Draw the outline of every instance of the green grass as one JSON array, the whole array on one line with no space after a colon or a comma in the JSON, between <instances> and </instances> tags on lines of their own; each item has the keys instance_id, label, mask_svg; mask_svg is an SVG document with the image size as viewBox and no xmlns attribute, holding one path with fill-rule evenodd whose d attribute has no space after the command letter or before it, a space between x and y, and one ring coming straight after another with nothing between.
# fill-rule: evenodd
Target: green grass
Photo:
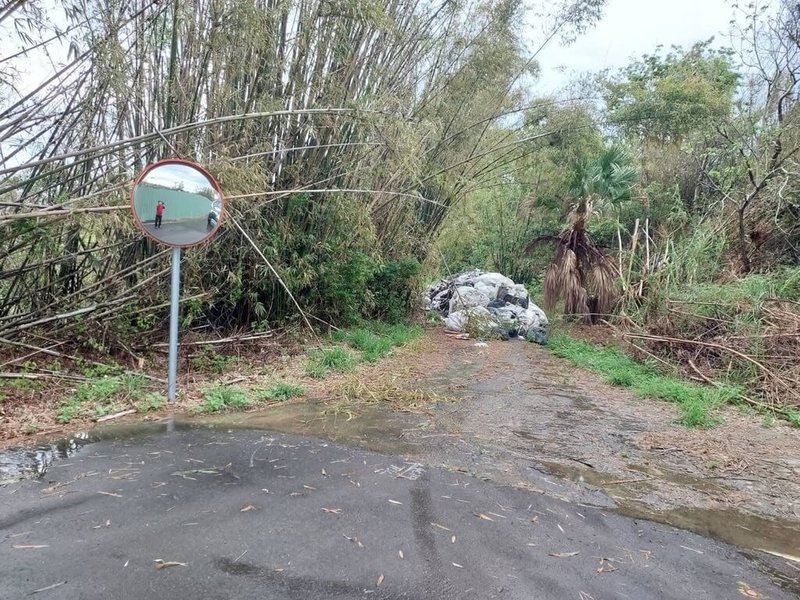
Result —
<instances>
[{"instance_id":1,"label":"green grass","mask_svg":"<svg viewBox=\"0 0 800 600\"><path fill-rule=\"evenodd\" d=\"M704 387L678 377L661 373L654 365L638 362L616 349L596 346L588 343L575 340L563 334L557 334L550 339L548 346L554 354L566 359L581 368L603 375L608 383L630 389L636 396L655 398L675 403L680 411L679 423L689 428L710 428L719 423L720 419L713 414L714 409L727 402L735 402L740 395L741 389L732 386L712 387Z\"/></svg>"},{"instance_id":2,"label":"green grass","mask_svg":"<svg viewBox=\"0 0 800 600\"><path fill-rule=\"evenodd\" d=\"M390 324L379 322L370 322L361 327L339 331L333 334L333 340L345 342L353 348L361 352L361 357L364 362L373 363L378 361L385 356L395 347L404 346L422 334L422 327L402 324Z\"/></svg>"},{"instance_id":3,"label":"green grass","mask_svg":"<svg viewBox=\"0 0 800 600\"><path fill-rule=\"evenodd\" d=\"M304 367L307 374L312 377L317 378L323 378L331 371L345 372L354 369L358 361L358 357L347 349L339 347L329 347L309 352Z\"/></svg>"},{"instance_id":4,"label":"green grass","mask_svg":"<svg viewBox=\"0 0 800 600\"><path fill-rule=\"evenodd\" d=\"M125 374L119 377L120 386L120 391L129 397L134 398L140 396L147 384L147 381L144 376L135 374Z\"/></svg>"},{"instance_id":5,"label":"green grass","mask_svg":"<svg viewBox=\"0 0 800 600\"><path fill-rule=\"evenodd\" d=\"M303 386L286 382L276 382L265 389L258 392L259 398L263 400L282 401L288 400L294 397L300 397L305 395L306 391Z\"/></svg>"},{"instance_id":6,"label":"green grass","mask_svg":"<svg viewBox=\"0 0 800 600\"><path fill-rule=\"evenodd\" d=\"M119 392L123 385L123 377L104 377L97 379L92 379L83 383L68 396L62 403L57 412L56 417L59 423L68 423L77 417L88 412L91 404L96 416L102 416L111 412L111 405L109 401Z\"/></svg>"},{"instance_id":7,"label":"green grass","mask_svg":"<svg viewBox=\"0 0 800 600\"><path fill-rule=\"evenodd\" d=\"M385 356L390 351L393 346L392 341L388 338L380 336L365 328L357 328L338 332L333 336L336 341L346 341L349 345L362 353L362 359L366 362L372 363L376 362Z\"/></svg>"},{"instance_id":8,"label":"green grass","mask_svg":"<svg viewBox=\"0 0 800 600\"><path fill-rule=\"evenodd\" d=\"M134 406L139 413L146 413L146 412L159 410L165 406L166 400L162 394L153 392L145 395L139 400L135 402Z\"/></svg>"},{"instance_id":9,"label":"green grass","mask_svg":"<svg viewBox=\"0 0 800 600\"><path fill-rule=\"evenodd\" d=\"M304 370L307 376L316 379L323 379L327 376L329 372L328 368L312 359L308 359L304 364Z\"/></svg>"},{"instance_id":10,"label":"green grass","mask_svg":"<svg viewBox=\"0 0 800 600\"><path fill-rule=\"evenodd\" d=\"M250 401L245 390L241 388L233 386L218 386L216 387L207 389L204 393L203 399L200 404L192 409L194 413L208 413L219 412L228 409L239 409L249 407Z\"/></svg>"}]
</instances>

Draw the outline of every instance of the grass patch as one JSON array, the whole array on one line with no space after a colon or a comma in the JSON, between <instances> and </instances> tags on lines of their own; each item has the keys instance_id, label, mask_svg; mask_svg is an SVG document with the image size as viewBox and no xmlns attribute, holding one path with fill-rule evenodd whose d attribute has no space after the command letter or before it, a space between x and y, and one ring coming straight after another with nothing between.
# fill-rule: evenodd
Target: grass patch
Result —
<instances>
[{"instance_id":1,"label":"grass patch","mask_svg":"<svg viewBox=\"0 0 800 600\"><path fill-rule=\"evenodd\" d=\"M329 369L323 365L313 360L309 359L304 363L304 371L306 375L312 378L317 379L323 379L328 375Z\"/></svg>"},{"instance_id":2,"label":"grass patch","mask_svg":"<svg viewBox=\"0 0 800 600\"><path fill-rule=\"evenodd\" d=\"M59 423L67 423L82 415L89 414L90 410L94 409L96 416L102 416L111 412L112 405L109 401L122 389L122 377L105 377L87 381L78 386L62 403L57 412L56 417Z\"/></svg>"},{"instance_id":3,"label":"grass patch","mask_svg":"<svg viewBox=\"0 0 800 600\"><path fill-rule=\"evenodd\" d=\"M352 370L360 362L375 363L387 355L393 348L405 345L422 335L423 329L418 325L392 324L380 322L368 322L359 327L338 331L330 335L333 341L345 343L357 353L338 346L309 351L303 367L307 376L317 379L323 379L332 371L344 372Z\"/></svg>"},{"instance_id":4,"label":"grass patch","mask_svg":"<svg viewBox=\"0 0 800 600\"><path fill-rule=\"evenodd\" d=\"M245 390L241 388L233 386L218 386L205 390L202 402L197 406L192 409L192 412L199 413L208 413L219 412L228 409L239 409L249 407L250 401Z\"/></svg>"},{"instance_id":5,"label":"grass patch","mask_svg":"<svg viewBox=\"0 0 800 600\"><path fill-rule=\"evenodd\" d=\"M265 389L259 391L258 396L260 400L285 401L295 397L300 397L305 395L306 391L303 386L286 382L276 382Z\"/></svg>"},{"instance_id":6,"label":"grass patch","mask_svg":"<svg viewBox=\"0 0 800 600\"><path fill-rule=\"evenodd\" d=\"M134 405L138 413L143 413L159 410L165 406L166 402L166 398L161 394L153 392L145 395L140 400L136 401Z\"/></svg>"},{"instance_id":7,"label":"grass patch","mask_svg":"<svg viewBox=\"0 0 800 600\"><path fill-rule=\"evenodd\" d=\"M360 328L338 332L333 336L336 341L344 341L354 348L362 353L362 359L366 362L372 363L376 362L385 356L390 351L393 346L392 341L386 337L382 337L365 328Z\"/></svg>"},{"instance_id":8,"label":"grass patch","mask_svg":"<svg viewBox=\"0 0 800 600\"><path fill-rule=\"evenodd\" d=\"M330 347L309 352L304 368L308 375L315 378L324 378L331 370L342 372L349 371L355 368L359 358L351 352L341 347Z\"/></svg>"},{"instance_id":9,"label":"grass patch","mask_svg":"<svg viewBox=\"0 0 800 600\"><path fill-rule=\"evenodd\" d=\"M736 401L741 392L737 387L727 386L716 388L704 387L678 377L664 374L651 364L637 362L615 348L601 347L573 339L561 334L552 336L548 346L555 355L566 359L581 368L603 375L606 381L610 384L629 388L636 396L655 398L668 401L678 405L680 412L679 423L689 428L710 428L719 423L719 418L712 414L714 409L723 403Z\"/></svg>"},{"instance_id":10,"label":"grass patch","mask_svg":"<svg viewBox=\"0 0 800 600\"><path fill-rule=\"evenodd\" d=\"M332 337L336 341L344 342L360 352L362 360L369 363L375 363L385 356L395 347L404 346L421 335L423 330L418 325L391 324L380 322L370 322L361 327L335 332Z\"/></svg>"}]
</instances>

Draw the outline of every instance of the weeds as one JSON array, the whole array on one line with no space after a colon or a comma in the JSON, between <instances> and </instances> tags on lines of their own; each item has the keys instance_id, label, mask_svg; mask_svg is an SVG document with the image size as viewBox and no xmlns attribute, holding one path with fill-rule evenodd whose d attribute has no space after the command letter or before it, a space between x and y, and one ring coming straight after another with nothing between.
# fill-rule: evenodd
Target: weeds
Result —
<instances>
[{"instance_id":1,"label":"weeds","mask_svg":"<svg viewBox=\"0 0 800 600\"><path fill-rule=\"evenodd\" d=\"M79 360L77 364L78 367L83 376L89 379L97 379L105 377L109 377L119 375L124 372L124 367L114 362L101 364L95 364L87 362L83 360Z\"/></svg>"},{"instance_id":2,"label":"weeds","mask_svg":"<svg viewBox=\"0 0 800 600\"><path fill-rule=\"evenodd\" d=\"M326 377L329 371L327 367L309 358L304 364L304 371L306 375L312 378L317 379L322 379Z\"/></svg>"},{"instance_id":3,"label":"weeds","mask_svg":"<svg viewBox=\"0 0 800 600\"><path fill-rule=\"evenodd\" d=\"M160 410L166 404L166 400L163 395L153 392L147 394L134 404L134 405L138 413L143 413Z\"/></svg>"},{"instance_id":4,"label":"weeds","mask_svg":"<svg viewBox=\"0 0 800 600\"><path fill-rule=\"evenodd\" d=\"M264 390L259 391L259 399L265 400L282 401L288 400L294 397L300 397L305 395L306 391L303 386L286 382L276 382Z\"/></svg>"},{"instance_id":5,"label":"weeds","mask_svg":"<svg viewBox=\"0 0 800 600\"><path fill-rule=\"evenodd\" d=\"M334 340L344 342L362 353L362 360L369 363L376 362L388 354L393 347L404 346L422 334L422 328L418 326L411 326L403 324L390 324L379 322L371 322L362 327L337 332L332 336Z\"/></svg>"},{"instance_id":6,"label":"weeds","mask_svg":"<svg viewBox=\"0 0 800 600\"><path fill-rule=\"evenodd\" d=\"M97 416L102 416L109 413L112 405L109 401L121 388L123 380L119 377L106 377L87 381L78 386L62 403L57 412L56 419L61 423L68 423L77 417L87 413L92 407Z\"/></svg>"},{"instance_id":7,"label":"weeds","mask_svg":"<svg viewBox=\"0 0 800 600\"><path fill-rule=\"evenodd\" d=\"M554 354L567 359L577 366L602 375L609 384L629 388L636 396L656 398L677 404L680 411L679 423L689 428L711 428L720 422L720 418L712 414L715 408L726 402L735 402L741 392L739 388L728 386L716 388L704 387L677 377L663 374L654 365L639 363L616 349L601 347L572 339L562 334L553 336L549 343L549 347Z\"/></svg>"},{"instance_id":8,"label":"weeds","mask_svg":"<svg viewBox=\"0 0 800 600\"><path fill-rule=\"evenodd\" d=\"M354 348L362 353L362 359L366 362L372 363L376 362L385 356L393 346L392 340L377 335L368 329L359 328L350 330L339 332L332 337L338 341L344 341Z\"/></svg>"},{"instance_id":9,"label":"weeds","mask_svg":"<svg viewBox=\"0 0 800 600\"><path fill-rule=\"evenodd\" d=\"M239 409L248 407L250 404L246 391L241 388L232 386L219 386L205 390L202 402L191 410L196 413L208 413L219 412L228 409Z\"/></svg>"},{"instance_id":10,"label":"weeds","mask_svg":"<svg viewBox=\"0 0 800 600\"><path fill-rule=\"evenodd\" d=\"M235 363L237 359L234 357L227 356L219 353L211 347L207 346L199 351L192 359L193 367L199 371L208 373L221 374L231 367L233 363Z\"/></svg>"},{"instance_id":11,"label":"weeds","mask_svg":"<svg viewBox=\"0 0 800 600\"><path fill-rule=\"evenodd\" d=\"M306 373L310 376L316 378L324 378L330 370L342 372L354 369L358 361L356 356L344 348L336 347L331 347L310 352L304 366Z\"/></svg>"}]
</instances>

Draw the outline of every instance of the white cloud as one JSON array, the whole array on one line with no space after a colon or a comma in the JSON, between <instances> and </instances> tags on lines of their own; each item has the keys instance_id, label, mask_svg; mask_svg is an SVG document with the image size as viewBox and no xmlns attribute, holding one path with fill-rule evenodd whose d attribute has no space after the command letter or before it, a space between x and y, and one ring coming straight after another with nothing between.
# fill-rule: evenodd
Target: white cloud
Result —
<instances>
[{"instance_id":1,"label":"white cloud","mask_svg":"<svg viewBox=\"0 0 800 600\"><path fill-rule=\"evenodd\" d=\"M554 41L541 52L539 59L543 73L535 88L540 92L552 92L566 84L572 75L587 72L594 72L607 68L613 69L625 66L631 59L654 51L659 44L668 47L674 45L687 46L714 36L720 44L725 44L733 11L728 0L609 0L603 19L595 28L582 36L572 45L565 47Z\"/></svg>"}]
</instances>

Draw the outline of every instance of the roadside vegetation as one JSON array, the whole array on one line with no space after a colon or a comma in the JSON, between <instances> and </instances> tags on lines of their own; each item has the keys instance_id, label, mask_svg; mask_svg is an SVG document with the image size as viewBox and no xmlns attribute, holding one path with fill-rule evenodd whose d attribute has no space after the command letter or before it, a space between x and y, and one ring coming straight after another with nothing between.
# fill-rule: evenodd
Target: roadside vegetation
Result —
<instances>
[{"instance_id":1,"label":"roadside vegetation","mask_svg":"<svg viewBox=\"0 0 800 600\"><path fill-rule=\"evenodd\" d=\"M422 335L423 331L419 325L365 321L357 327L339 330L324 338L324 347L311 346L288 359L283 366L258 365L237 355L227 354L205 344L186 359L199 382L191 389L181 391L181 397L190 396L197 399L188 403L180 400L178 410L188 410L196 415L254 408L266 404L279 403L305 397L308 392L308 385L332 375L351 372L360 364L374 364L389 355L393 350L411 343ZM3 394L0 398L0 407L8 396L45 394L56 399L54 420L61 425L77 422L105 420L136 413L143 415L165 409L167 404L161 385L138 374L125 372L121 364L83 363L79 382L70 389L46 387L40 380L13 379L3 382ZM247 381L246 385L231 385L223 382L231 377ZM36 433L39 427L31 425L24 433ZM32 372L42 367L30 363L27 368ZM49 365L51 369L59 366L54 362Z\"/></svg>"},{"instance_id":2,"label":"roadside vegetation","mask_svg":"<svg viewBox=\"0 0 800 600\"><path fill-rule=\"evenodd\" d=\"M742 395L741 388L729 386L710 387L691 382L677 375L664 374L663 369L652 362L638 362L616 348L597 346L587 342L576 340L564 334L552 336L548 344L554 354L567 360L576 366L598 374L609 384L627 388L634 394L643 398L655 398L676 404L679 410L678 422L686 427L711 428L720 421L715 412L723 403L737 401Z\"/></svg>"},{"instance_id":3,"label":"roadside vegetation","mask_svg":"<svg viewBox=\"0 0 800 600\"><path fill-rule=\"evenodd\" d=\"M496 186L476 191L446 219L438 237L438 268L456 272L476 267L500 271L515 280L524 281L554 321L599 326L619 350L595 349L557 337L551 344L557 353L643 395L665 398L680 405L682 423L706 427L714 423L714 405L731 401L798 425L800 410L800 86L800 8L782 1L769 8L759 3L734 8L731 49L707 42L643 55L621 69L603 73L582 84L599 98L599 103L575 101L550 103L526 115L526 128L532 136L545 124L561 133L533 142Z\"/></svg>"},{"instance_id":4,"label":"roadside vegetation","mask_svg":"<svg viewBox=\"0 0 800 600\"><path fill-rule=\"evenodd\" d=\"M55 24L36 3L16 3L14 19L0 19L0 36L25 49L0 62L0 81L12 81L39 53L42 81L27 81L25 96L9 85L0 95L0 142L4 149L0 204L0 412L24 412L46 394L60 393L56 408L60 422L159 409L155 387L134 377L162 370L169 309L169 251L139 234L129 215L129 185L146 164L170 156L192 156L212 173L229 199L215 242L183 253L181 329L193 336L191 368L211 380L201 399L203 410L218 411L287 396L244 393L213 379L236 370L243 377L257 376L260 367L217 349L239 344L296 344L282 333L325 326L336 333L303 356L300 376L316 381L377 361L419 334L407 326L424 280L474 267L495 270L537 291L550 316L610 328L630 357L695 382L685 390L658 378L649 365L622 361L608 377L679 404L685 424L711 425L716 402L736 401L793 422L800 407L800 44L800 8L789 0L733 6L730 45L706 40L685 48L655 49L620 68L577 79L564 89L536 92L537 63L522 2L424 3L352 2L332 14L320 0L271 4L249 0L224 1L224 18L201 3L132 3L130 9L109 13L104 2L89 0ZM574 39L601 18L604 0L551 2L534 18L541 40ZM50 54L62 41L69 51L63 66ZM577 362L587 349L564 346Z\"/></svg>"}]
</instances>

